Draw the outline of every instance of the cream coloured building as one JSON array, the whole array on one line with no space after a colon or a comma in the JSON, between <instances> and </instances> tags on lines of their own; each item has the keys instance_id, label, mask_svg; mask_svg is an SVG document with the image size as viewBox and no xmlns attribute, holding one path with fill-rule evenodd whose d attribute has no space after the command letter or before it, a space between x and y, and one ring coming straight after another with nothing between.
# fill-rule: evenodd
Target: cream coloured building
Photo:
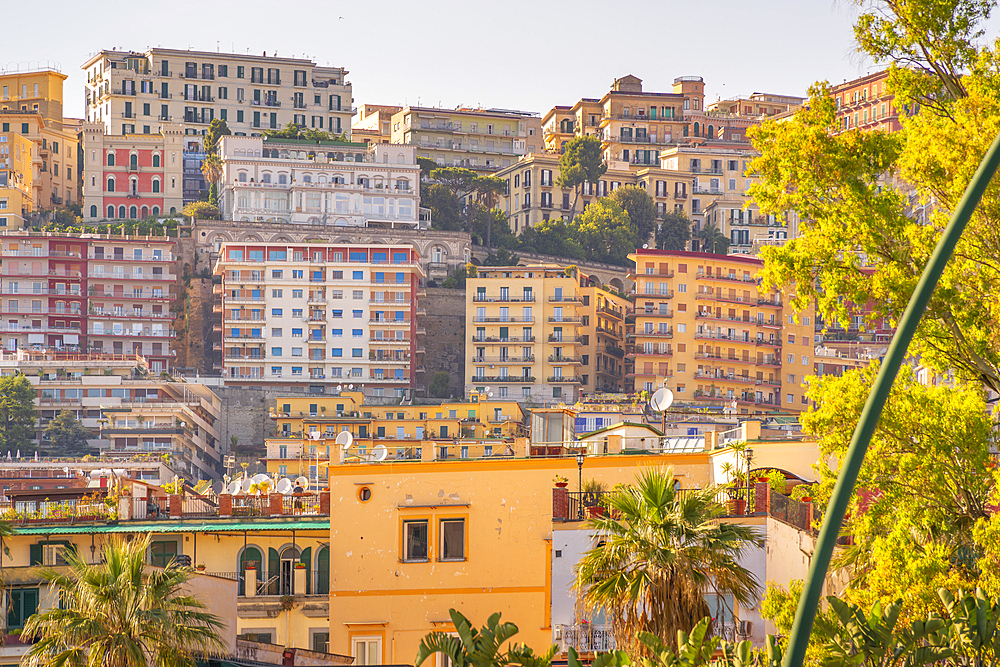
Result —
<instances>
[{"instance_id":1,"label":"cream coloured building","mask_svg":"<svg viewBox=\"0 0 1000 667\"><path fill-rule=\"evenodd\" d=\"M328 225L332 228L343 227L428 228L429 222L419 220L419 167L416 163L414 147L405 145L283 139L227 136L222 138L220 150L223 166L220 207L225 218L238 221L266 221Z\"/></svg>"},{"instance_id":2,"label":"cream coloured building","mask_svg":"<svg viewBox=\"0 0 1000 667\"><path fill-rule=\"evenodd\" d=\"M521 156L542 149L541 122L537 113L499 109L481 109L465 108L449 109L407 106L392 116L391 135L393 144L410 144L417 147L417 155L434 160L440 166L457 166L479 171L495 171L512 165Z\"/></svg>"},{"instance_id":3,"label":"cream coloured building","mask_svg":"<svg viewBox=\"0 0 1000 667\"><path fill-rule=\"evenodd\" d=\"M330 132L349 134L353 110L352 86L345 78L348 72L342 67L324 67L309 59L272 56L151 48L144 51L101 50L81 65L86 74L86 120L103 124L109 134L156 134L162 121L181 123L186 136L185 149L193 151L201 150L200 137L214 118L224 119L235 136L252 136L266 129L280 129L291 123Z\"/></svg>"}]
</instances>

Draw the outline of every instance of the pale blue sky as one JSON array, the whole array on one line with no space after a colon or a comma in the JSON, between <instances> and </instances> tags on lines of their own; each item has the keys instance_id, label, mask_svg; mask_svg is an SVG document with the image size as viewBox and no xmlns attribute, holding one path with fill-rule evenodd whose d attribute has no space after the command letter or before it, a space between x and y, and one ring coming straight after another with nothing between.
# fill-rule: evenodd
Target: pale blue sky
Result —
<instances>
[{"instance_id":1,"label":"pale blue sky","mask_svg":"<svg viewBox=\"0 0 1000 667\"><path fill-rule=\"evenodd\" d=\"M279 2L255 0L174 0L164 3L82 3L77 0L45 0L32 8L38 15L29 29L5 31L0 46L0 65L44 59L58 61L66 75L66 116L83 115L83 77L79 65L100 48L144 49L150 46L274 54L313 57L318 63L347 67L356 104L478 105L543 112L557 104L572 104L582 97L601 97L616 77L631 73L643 79L645 91L668 91L675 76L703 75L709 100L760 91L804 95L810 83L823 78L836 83L878 69L855 52L851 26L857 9L847 0L717 0L706 2L669 0L601 2L590 0L509 0L489 2L446 0L352 2L309 0Z\"/></svg>"}]
</instances>

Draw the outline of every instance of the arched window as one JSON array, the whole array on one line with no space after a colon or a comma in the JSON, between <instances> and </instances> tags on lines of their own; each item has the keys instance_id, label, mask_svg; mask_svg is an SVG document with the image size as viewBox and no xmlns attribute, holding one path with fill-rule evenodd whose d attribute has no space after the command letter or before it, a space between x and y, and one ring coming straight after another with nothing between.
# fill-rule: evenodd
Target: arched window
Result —
<instances>
[{"instance_id":1,"label":"arched window","mask_svg":"<svg viewBox=\"0 0 1000 667\"><path fill-rule=\"evenodd\" d=\"M154 154L152 158L152 165L155 169L160 167L160 155L158 154Z\"/></svg>"},{"instance_id":2,"label":"arched window","mask_svg":"<svg viewBox=\"0 0 1000 667\"><path fill-rule=\"evenodd\" d=\"M256 580L258 585L266 580L263 569L263 559L260 551L257 547L248 546L240 555L238 567L239 575L239 585L238 596L245 596L246 569L250 564L256 569Z\"/></svg>"},{"instance_id":3,"label":"arched window","mask_svg":"<svg viewBox=\"0 0 1000 667\"><path fill-rule=\"evenodd\" d=\"M140 211L141 219L146 219L149 215L149 211L147 207L143 206Z\"/></svg>"},{"instance_id":4,"label":"arched window","mask_svg":"<svg viewBox=\"0 0 1000 667\"><path fill-rule=\"evenodd\" d=\"M397 163L400 164L404 164L405 162L405 157L403 153L398 153L397 156Z\"/></svg>"},{"instance_id":5,"label":"arched window","mask_svg":"<svg viewBox=\"0 0 1000 667\"><path fill-rule=\"evenodd\" d=\"M138 159L136 154L131 154L129 160L129 165L130 169L134 170L138 168Z\"/></svg>"},{"instance_id":6,"label":"arched window","mask_svg":"<svg viewBox=\"0 0 1000 667\"><path fill-rule=\"evenodd\" d=\"M129 219L134 220L138 219L138 214L137 207L132 205L129 209Z\"/></svg>"},{"instance_id":7,"label":"arched window","mask_svg":"<svg viewBox=\"0 0 1000 667\"><path fill-rule=\"evenodd\" d=\"M170 210L170 215L175 215L176 213L176 207L171 207Z\"/></svg>"},{"instance_id":8,"label":"arched window","mask_svg":"<svg viewBox=\"0 0 1000 667\"><path fill-rule=\"evenodd\" d=\"M344 183L344 178L341 176L333 176L332 179L332 183L337 184L343 185Z\"/></svg>"},{"instance_id":9,"label":"arched window","mask_svg":"<svg viewBox=\"0 0 1000 667\"><path fill-rule=\"evenodd\" d=\"M363 162L364 160L364 155L359 153L355 155L355 162Z\"/></svg>"},{"instance_id":10,"label":"arched window","mask_svg":"<svg viewBox=\"0 0 1000 667\"><path fill-rule=\"evenodd\" d=\"M98 215L98 209L96 205L92 205L90 208L90 217L95 219Z\"/></svg>"},{"instance_id":11,"label":"arched window","mask_svg":"<svg viewBox=\"0 0 1000 667\"><path fill-rule=\"evenodd\" d=\"M318 177L318 183L322 184L326 184L327 182L327 176L324 174L320 174Z\"/></svg>"},{"instance_id":12,"label":"arched window","mask_svg":"<svg viewBox=\"0 0 1000 667\"><path fill-rule=\"evenodd\" d=\"M248 176L247 172L243 171L242 171L238 173L238 181L241 182L247 182Z\"/></svg>"},{"instance_id":13,"label":"arched window","mask_svg":"<svg viewBox=\"0 0 1000 667\"><path fill-rule=\"evenodd\" d=\"M710 139L714 139L715 138L714 133L714 126L712 125L708 125L707 130L706 136Z\"/></svg>"},{"instance_id":14,"label":"arched window","mask_svg":"<svg viewBox=\"0 0 1000 667\"><path fill-rule=\"evenodd\" d=\"M115 181L113 177L109 177L107 180L107 191L110 192L114 192L115 190Z\"/></svg>"},{"instance_id":15,"label":"arched window","mask_svg":"<svg viewBox=\"0 0 1000 667\"><path fill-rule=\"evenodd\" d=\"M700 136L700 124L696 121L693 125L693 135L697 137L698 136Z\"/></svg>"},{"instance_id":16,"label":"arched window","mask_svg":"<svg viewBox=\"0 0 1000 667\"><path fill-rule=\"evenodd\" d=\"M107 208L107 218L112 219L115 217L115 209L113 205L109 205Z\"/></svg>"},{"instance_id":17,"label":"arched window","mask_svg":"<svg viewBox=\"0 0 1000 667\"><path fill-rule=\"evenodd\" d=\"M132 178L130 181L130 193L134 196L138 194L138 182L136 178Z\"/></svg>"},{"instance_id":18,"label":"arched window","mask_svg":"<svg viewBox=\"0 0 1000 667\"><path fill-rule=\"evenodd\" d=\"M270 173L266 173L261 176L261 183L271 183L271 175Z\"/></svg>"},{"instance_id":19,"label":"arched window","mask_svg":"<svg viewBox=\"0 0 1000 667\"><path fill-rule=\"evenodd\" d=\"M114 153L108 153L107 158L107 165L110 166L115 166L115 157Z\"/></svg>"},{"instance_id":20,"label":"arched window","mask_svg":"<svg viewBox=\"0 0 1000 667\"><path fill-rule=\"evenodd\" d=\"M396 186L397 190L401 190L406 191L409 187L409 181L406 179L397 179Z\"/></svg>"},{"instance_id":21,"label":"arched window","mask_svg":"<svg viewBox=\"0 0 1000 667\"><path fill-rule=\"evenodd\" d=\"M278 183L283 185L288 183L288 178L286 174L279 174L278 177Z\"/></svg>"},{"instance_id":22,"label":"arched window","mask_svg":"<svg viewBox=\"0 0 1000 667\"><path fill-rule=\"evenodd\" d=\"M118 217L122 219L126 219L126 207L123 205L118 207Z\"/></svg>"},{"instance_id":23,"label":"arched window","mask_svg":"<svg viewBox=\"0 0 1000 667\"><path fill-rule=\"evenodd\" d=\"M303 176L303 182L306 183L311 183L312 179L311 175L307 174Z\"/></svg>"},{"instance_id":24,"label":"arched window","mask_svg":"<svg viewBox=\"0 0 1000 667\"><path fill-rule=\"evenodd\" d=\"M153 217L159 217L160 211L159 207L157 206L153 206L152 209L151 213Z\"/></svg>"},{"instance_id":25,"label":"arched window","mask_svg":"<svg viewBox=\"0 0 1000 667\"><path fill-rule=\"evenodd\" d=\"M152 192L155 193L159 193L160 191L160 180L158 179L153 179L152 184Z\"/></svg>"}]
</instances>

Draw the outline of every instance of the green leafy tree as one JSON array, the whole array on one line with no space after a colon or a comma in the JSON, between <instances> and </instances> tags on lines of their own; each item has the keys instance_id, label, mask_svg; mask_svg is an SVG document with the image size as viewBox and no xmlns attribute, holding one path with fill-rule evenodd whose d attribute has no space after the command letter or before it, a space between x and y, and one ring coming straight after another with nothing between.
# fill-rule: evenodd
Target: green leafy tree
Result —
<instances>
[{"instance_id":1,"label":"green leafy tree","mask_svg":"<svg viewBox=\"0 0 1000 667\"><path fill-rule=\"evenodd\" d=\"M484 239L489 235L491 239L491 247L498 248L515 249L520 246L520 239L512 232L507 216L498 208L487 210L484 206L476 205L472 213L472 233Z\"/></svg>"},{"instance_id":2,"label":"green leafy tree","mask_svg":"<svg viewBox=\"0 0 1000 667\"><path fill-rule=\"evenodd\" d=\"M583 184L588 182L596 184L608 169L603 157L600 139L592 135L575 138L566 143L560 159L559 167L560 173L556 180L556 185L563 188L573 189L575 193L573 202L569 215L569 221L575 217L578 202L582 189Z\"/></svg>"},{"instance_id":3,"label":"green leafy tree","mask_svg":"<svg viewBox=\"0 0 1000 667\"><path fill-rule=\"evenodd\" d=\"M464 218L462 226L466 231L471 231L471 212L468 200L470 195L474 194L480 177L473 170L457 167L442 167L431 171L431 177L448 188L453 196L455 208L459 211L462 218Z\"/></svg>"},{"instance_id":4,"label":"green leafy tree","mask_svg":"<svg viewBox=\"0 0 1000 667\"><path fill-rule=\"evenodd\" d=\"M204 136L203 142L207 156L218 156L218 143L221 137L232 134L225 120L219 119L213 119L209 125Z\"/></svg>"},{"instance_id":5,"label":"green leafy tree","mask_svg":"<svg viewBox=\"0 0 1000 667\"><path fill-rule=\"evenodd\" d=\"M630 221L633 234L632 249L638 248L650 241L657 227L656 218L656 206L653 199L644 188L629 185L615 189L608 198L624 210Z\"/></svg>"},{"instance_id":6,"label":"green leafy tree","mask_svg":"<svg viewBox=\"0 0 1000 667\"><path fill-rule=\"evenodd\" d=\"M505 652L501 648L519 632L517 626L511 622L500 623L501 613L496 613L490 616L485 626L476 631L467 618L455 609L450 609L450 613L456 632L456 636L438 632L429 633L422 639L413 667L420 667L430 656L440 653L447 657L453 667L505 667L509 665L519 665L523 667L549 667L556 648L554 644L545 654L535 654L531 648L520 644L510 644Z\"/></svg>"},{"instance_id":7,"label":"green leafy tree","mask_svg":"<svg viewBox=\"0 0 1000 667\"><path fill-rule=\"evenodd\" d=\"M492 233L493 212L496 208L501 196L506 190L506 182L502 179L492 176L480 176L473 183L473 191L481 208L485 210L487 223L486 230L486 247L492 247L491 239Z\"/></svg>"},{"instance_id":8,"label":"green leafy tree","mask_svg":"<svg viewBox=\"0 0 1000 667\"><path fill-rule=\"evenodd\" d=\"M61 410L57 416L49 422L44 431L47 440L51 443L52 447L61 453L74 455L86 452L90 448L87 441L94 435L68 410Z\"/></svg>"},{"instance_id":9,"label":"green leafy tree","mask_svg":"<svg viewBox=\"0 0 1000 667\"><path fill-rule=\"evenodd\" d=\"M991 141L1000 131L1000 80L996 45L980 46L978 41L995 3L989 0L949 0L945 2L879 0L866 6L854 29L861 50L877 61L890 63L888 86L906 132L841 131L828 85L813 86L808 107L786 123L765 123L749 133L761 155L750 166L761 178L750 187L750 195L766 214L795 210L804 222L799 237L782 246L765 248L763 278L770 285L796 284L796 306L816 300L818 313L827 321L845 320L855 313L851 304L874 304L871 320L899 318L941 233ZM927 366L1000 389L1000 339L994 334L1000 317L1000 268L994 260L1000 253L1000 181L993 179L969 223L924 314L910 350ZM933 202L926 215L916 215L913 206Z\"/></svg>"},{"instance_id":10,"label":"green leafy tree","mask_svg":"<svg viewBox=\"0 0 1000 667\"><path fill-rule=\"evenodd\" d=\"M435 170L439 168L439 166L433 159L419 156L416 159L420 169L422 180L427 180L431 178L431 173Z\"/></svg>"},{"instance_id":11,"label":"green leafy tree","mask_svg":"<svg viewBox=\"0 0 1000 667\"><path fill-rule=\"evenodd\" d=\"M660 225L656 227L655 238L655 248L663 250L682 251L686 249L691 238L691 222L682 211L672 211L665 215Z\"/></svg>"},{"instance_id":12,"label":"green leafy tree","mask_svg":"<svg viewBox=\"0 0 1000 667\"><path fill-rule=\"evenodd\" d=\"M995 483L990 473L997 444L996 432L981 391L975 387L926 386L918 382L911 371L905 368L898 376L865 457L844 526L854 542L842 551L838 564L852 574L843 598L866 609L878 602L885 606L900 598L908 616L922 617L939 607L937 588L974 589L982 583L975 561L981 549L989 556L1000 556L997 546L977 545L974 527L990 519L990 495ZM877 362L867 369L811 380L809 395L818 408L801 416L803 431L816 438L821 452L816 467L820 479L814 490L816 507L825 507L879 366Z\"/></svg>"},{"instance_id":13,"label":"green leafy tree","mask_svg":"<svg viewBox=\"0 0 1000 667\"><path fill-rule=\"evenodd\" d=\"M585 252L587 259L619 265L627 265L629 261L627 255L636 249L636 239L629 216L623 208L609 198L603 198L594 202L572 222L571 227Z\"/></svg>"},{"instance_id":14,"label":"green leafy tree","mask_svg":"<svg viewBox=\"0 0 1000 667\"><path fill-rule=\"evenodd\" d=\"M0 376L0 448L7 450L15 450L27 446L33 437L32 430L36 421L34 401L37 396L37 391L23 374L19 374Z\"/></svg>"},{"instance_id":15,"label":"green leafy tree","mask_svg":"<svg viewBox=\"0 0 1000 667\"><path fill-rule=\"evenodd\" d=\"M60 605L37 613L27 620L22 635L35 638L22 663L29 667L56 665L64 667L147 667L154 665L165 667L196 667L196 657L220 652L224 646L220 633L224 627L223 621L207 611L203 603L185 590L192 575L186 568L151 569L145 562L151 539L149 535L127 542L116 535L105 541L101 548L103 562L91 566L77 550L65 550L68 571L62 573L46 567L38 573L59 592Z\"/></svg>"},{"instance_id":16,"label":"green leafy tree","mask_svg":"<svg viewBox=\"0 0 1000 667\"><path fill-rule=\"evenodd\" d=\"M524 228L520 236L520 249L526 252L533 252L571 259L582 260L587 258L583 248L570 227L563 220L544 220L533 226Z\"/></svg>"},{"instance_id":17,"label":"green leafy tree","mask_svg":"<svg viewBox=\"0 0 1000 667\"><path fill-rule=\"evenodd\" d=\"M610 510L607 516L591 520L589 528L594 531L598 546L585 553L576 567L575 587L589 609L604 609L612 623L618 646L638 656L645 648L637 640L639 633L648 632L663 639L674 639L679 631L691 631L710 611L703 597L711 585L721 595L730 595L742 605L753 605L761 587L753 573L739 564L738 559L744 550L762 544L754 528L715 521L726 510L715 501L717 489L675 491L672 468L641 470L633 485L617 487L606 502Z\"/></svg>"},{"instance_id":18,"label":"green leafy tree","mask_svg":"<svg viewBox=\"0 0 1000 667\"><path fill-rule=\"evenodd\" d=\"M429 386L428 391L431 396L438 398L447 398L450 394L450 377L448 373L444 371L437 371L434 375Z\"/></svg>"},{"instance_id":19,"label":"green leafy tree","mask_svg":"<svg viewBox=\"0 0 1000 667\"><path fill-rule=\"evenodd\" d=\"M433 229L448 231L460 231L463 227L460 207L452 191L445 185L441 183L434 183L422 187L420 205L431 209L431 221Z\"/></svg>"},{"instance_id":20,"label":"green leafy tree","mask_svg":"<svg viewBox=\"0 0 1000 667\"><path fill-rule=\"evenodd\" d=\"M215 206L206 201L196 201L188 204L183 208L182 213L185 216L197 219L208 219L212 220L219 219L220 215L219 209Z\"/></svg>"},{"instance_id":21,"label":"green leafy tree","mask_svg":"<svg viewBox=\"0 0 1000 667\"><path fill-rule=\"evenodd\" d=\"M442 283L442 288L457 289L465 289L467 277L476 277L478 271L475 265L468 262L465 266L457 269Z\"/></svg>"},{"instance_id":22,"label":"green leafy tree","mask_svg":"<svg viewBox=\"0 0 1000 667\"><path fill-rule=\"evenodd\" d=\"M694 234L699 240L703 252L722 255L727 254L730 244L730 239L720 232L719 228L714 223L708 222L702 229Z\"/></svg>"},{"instance_id":23,"label":"green leafy tree","mask_svg":"<svg viewBox=\"0 0 1000 667\"><path fill-rule=\"evenodd\" d=\"M493 252L489 253L483 262L483 266L517 266L520 259L517 255L512 253L505 248L501 248Z\"/></svg>"}]
</instances>

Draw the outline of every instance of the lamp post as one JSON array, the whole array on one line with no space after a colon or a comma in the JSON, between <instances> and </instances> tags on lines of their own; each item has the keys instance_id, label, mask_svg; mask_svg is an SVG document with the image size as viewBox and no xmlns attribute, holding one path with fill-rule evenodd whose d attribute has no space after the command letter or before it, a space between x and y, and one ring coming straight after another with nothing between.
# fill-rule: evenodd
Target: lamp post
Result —
<instances>
[{"instance_id":1,"label":"lamp post","mask_svg":"<svg viewBox=\"0 0 1000 667\"><path fill-rule=\"evenodd\" d=\"M579 493L578 508L578 519L582 520L584 516L583 506L582 485L582 468L585 457L583 452L577 454L576 459L578 467L578 489Z\"/></svg>"},{"instance_id":2,"label":"lamp post","mask_svg":"<svg viewBox=\"0 0 1000 667\"><path fill-rule=\"evenodd\" d=\"M750 499L753 495L752 489L752 482L750 477L751 465L753 458L753 448L746 448L747 474L746 478L747 482L747 496L745 506L748 512L750 508Z\"/></svg>"}]
</instances>

